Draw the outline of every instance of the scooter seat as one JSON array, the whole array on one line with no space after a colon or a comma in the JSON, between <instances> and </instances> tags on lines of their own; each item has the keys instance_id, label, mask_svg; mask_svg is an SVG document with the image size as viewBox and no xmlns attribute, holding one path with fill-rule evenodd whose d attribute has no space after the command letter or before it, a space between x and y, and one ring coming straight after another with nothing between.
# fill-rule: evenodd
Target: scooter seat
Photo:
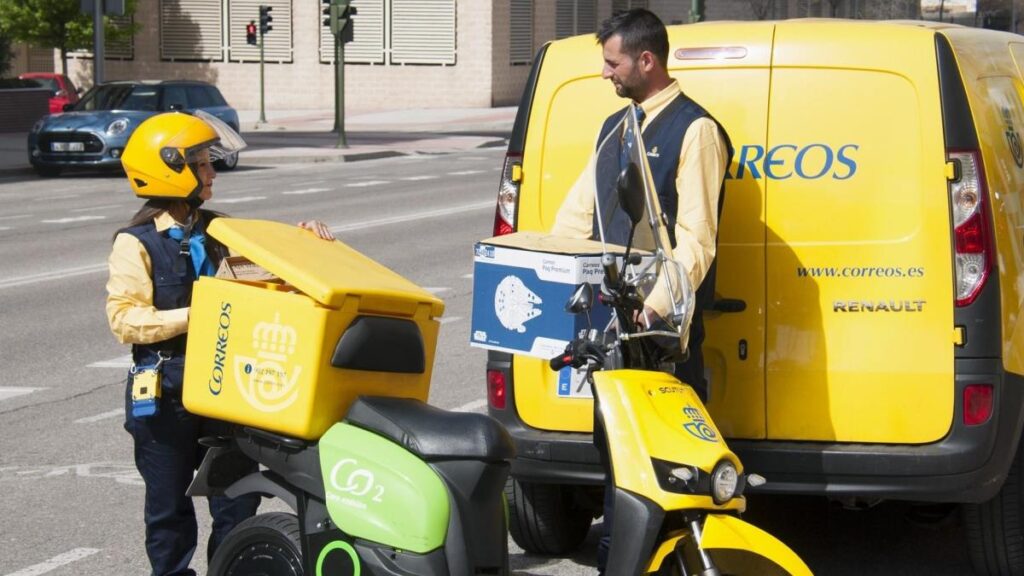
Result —
<instances>
[{"instance_id":1,"label":"scooter seat","mask_svg":"<svg viewBox=\"0 0 1024 576\"><path fill-rule=\"evenodd\" d=\"M345 419L348 423L389 438L427 461L460 459L465 460L498 461L511 459L515 453L513 442L506 430L494 419L487 415L446 411L414 399L390 397L375 397L361 396L352 405Z\"/></svg>"}]
</instances>

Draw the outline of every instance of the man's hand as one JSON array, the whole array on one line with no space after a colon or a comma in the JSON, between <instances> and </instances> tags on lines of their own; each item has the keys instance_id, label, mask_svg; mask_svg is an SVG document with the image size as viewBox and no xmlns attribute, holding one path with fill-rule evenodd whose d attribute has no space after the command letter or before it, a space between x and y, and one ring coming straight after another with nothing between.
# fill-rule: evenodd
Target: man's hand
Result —
<instances>
[{"instance_id":1,"label":"man's hand","mask_svg":"<svg viewBox=\"0 0 1024 576\"><path fill-rule=\"evenodd\" d=\"M301 228L309 230L315 233L321 239L332 241L336 239L332 232L329 229L326 224L318 220L310 220L308 221L302 221L297 224Z\"/></svg>"}]
</instances>

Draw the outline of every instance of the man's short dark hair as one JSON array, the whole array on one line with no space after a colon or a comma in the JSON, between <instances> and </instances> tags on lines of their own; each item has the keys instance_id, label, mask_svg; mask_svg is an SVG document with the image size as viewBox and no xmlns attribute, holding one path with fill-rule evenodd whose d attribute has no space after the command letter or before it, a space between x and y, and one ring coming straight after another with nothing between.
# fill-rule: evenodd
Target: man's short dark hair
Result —
<instances>
[{"instance_id":1,"label":"man's short dark hair","mask_svg":"<svg viewBox=\"0 0 1024 576\"><path fill-rule=\"evenodd\" d=\"M663 23L654 13L642 8L638 8L630 10L619 12L602 22L600 27L596 34L599 44L604 45L612 36L619 35L622 40L622 51L635 58L644 51L649 51L657 57L662 66L667 67L669 48L667 31Z\"/></svg>"}]
</instances>

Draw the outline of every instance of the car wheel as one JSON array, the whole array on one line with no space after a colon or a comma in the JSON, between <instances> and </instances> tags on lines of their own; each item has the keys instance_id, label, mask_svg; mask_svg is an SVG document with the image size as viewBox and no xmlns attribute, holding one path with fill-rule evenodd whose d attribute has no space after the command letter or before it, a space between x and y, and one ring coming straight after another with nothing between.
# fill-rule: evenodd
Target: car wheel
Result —
<instances>
[{"instance_id":1,"label":"car wheel","mask_svg":"<svg viewBox=\"0 0 1024 576\"><path fill-rule=\"evenodd\" d=\"M533 483L510 479L506 485L505 492L509 508L509 531L514 541L524 550L531 553L550 555L563 555L576 549L586 538L594 516L588 509L577 504L576 491L581 489L575 486Z\"/></svg>"},{"instance_id":2,"label":"car wheel","mask_svg":"<svg viewBox=\"0 0 1024 576\"><path fill-rule=\"evenodd\" d=\"M1024 442L1020 442L1017 453L999 493L987 502L976 504L964 504L962 508L971 561L977 575L988 575L1019 574L1024 573L1024 490L1024 471L1022 467L1022 454Z\"/></svg>"},{"instance_id":3,"label":"car wheel","mask_svg":"<svg viewBox=\"0 0 1024 576\"><path fill-rule=\"evenodd\" d=\"M292 514L278 512L261 514L245 520L233 529L218 547L210 563L208 574L212 576L238 576L260 574L279 576L303 576L303 570L298 519Z\"/></svg>"},{"instance_id":4,"label":"car wheel","mask_svg":"<svg viewBox=\"0 0 1024 576\"><path fill-rule=\"evenodd\" d=\"M49 178L58 177L61 172L61 168L57 167L34 165L33 167L35 171L39 176Z\"/></svg>"},{"instance_id":5,"label":"car wheel","mask_svg":"<svg viewBox=\"0 0 1024 576\"><path fill-rule=\"evenodd\" d=\"M236 152L231 154L230 154L221 159L216 161L214 164L215 169L219 171L229 171L233 170L237 167L239 154Z\"/></svg>"}]
</instances>

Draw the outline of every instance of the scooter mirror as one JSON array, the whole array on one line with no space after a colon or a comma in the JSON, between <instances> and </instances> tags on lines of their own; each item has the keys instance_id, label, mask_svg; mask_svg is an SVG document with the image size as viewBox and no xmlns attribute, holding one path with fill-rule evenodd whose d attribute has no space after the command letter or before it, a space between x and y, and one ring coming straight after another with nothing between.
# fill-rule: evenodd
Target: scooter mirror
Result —
<instances>
[{"instance_id":1,"label":"scooter mirror","mask_svg":"<svg viewBox=\"0 0 1024 576\"><path fill-rule=\"evenodd\" d=\"M572 314L578 314L586 312L592 309L593 301L593 287L588 283L581 283L576 289L565 306L566 311Z\"/></svg>"},{"instance_id":2,"label":"scooter mirror","mask_svg":"<svg viewBox=\"0 0 1024 576\"><path fill-rule=\"evenodd\" d=\"M644 188L640 170L636 162L629 162L619 175L617 182L617 192L620 205L629 217L634 227L642 220L645 211Z\"/></svg>"}]
</instances>

